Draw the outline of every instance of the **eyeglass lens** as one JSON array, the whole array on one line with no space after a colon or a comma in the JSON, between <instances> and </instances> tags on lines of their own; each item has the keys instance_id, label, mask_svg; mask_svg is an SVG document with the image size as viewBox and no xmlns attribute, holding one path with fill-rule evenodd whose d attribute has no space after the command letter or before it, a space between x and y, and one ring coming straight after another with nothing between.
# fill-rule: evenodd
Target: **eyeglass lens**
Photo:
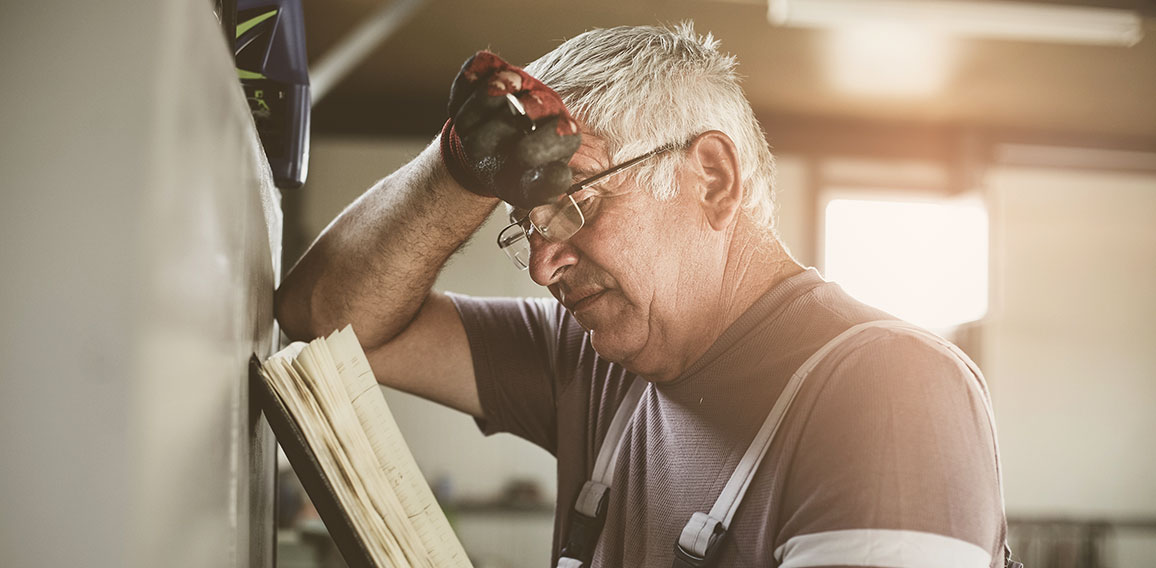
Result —
<instances>
[{"instance_id":1,"label":"eyeglass lens","mask_svg":"<svg viewBox=\"0 0 1156 568\"><path fill-rule=\"evenodd\" d=\"M530 249L529 241L521 225L517 224L511 224L502 231L499 235L498 244L501 249L511 260L517 268L522 269L528 268Z\"/></svg>"},{"instance_id":2,"label":"eyeglass lens","mask_svg":"<svg viewBox=\"0 0 1156 568\"><path fill-rule=\"evenodd\" d=\"M498 245L511 259L520 270L528 268L530 252L529 233L531 227L547 240L554 242L563 242L571 237L582 228L586 220L583 212L573 197L573 193L602 182L608 178L637 165L646 159L676 148L676 145L669 144L637 157L573 185L568 193L554 203L540 206L529 211L527 215L520 220L512 218L512 223L499 234Z\"/></svg>"},{"instance_id":3,"label":"eyeglass lens","mask_svg":"<svg viewBox=\"0 0 1156 568\"><path fill-rule=\"evenodd\" d=\"M571 195L567 195L552 204L538 207L530 211L529 218L535 229L545 238L553 242L561 242L573 236L584 224L584 216Z\"/></svg>"},{"instance_id":4,"label":"eyeglass lens","mask_svg":"<svg viewBox=\"0 0 1156 568\"><path fill-rule=\"evenodd\" d=\"M572 197L567 195L554 203L534 208L520 223L516 221L507 227L499 234L498 245L511 259L520 270L528 267L530 250L528 232L531 227L546 239L553 242L562 242L574 235L584 225L584 216Z\"/></svg>"}]
</instances>

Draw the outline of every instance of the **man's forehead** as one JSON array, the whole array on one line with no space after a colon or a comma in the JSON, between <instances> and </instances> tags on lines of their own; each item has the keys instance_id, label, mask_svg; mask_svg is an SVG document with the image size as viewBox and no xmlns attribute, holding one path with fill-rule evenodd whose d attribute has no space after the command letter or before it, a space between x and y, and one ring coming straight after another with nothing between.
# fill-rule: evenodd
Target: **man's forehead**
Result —
<instances>
[{"instance_id":1,"label":"man's forehead","mask_svg":"<svg viewBox=\"0 0 1156 568\"><path fill-rule=\"evenodd\" d=\"M606 144L603 139L583 130L582 135L582 143L570 161L569 165L576 178L589 177L603 171L609 167L609 157L606 150Z\"/></svg>"}]
</instances>

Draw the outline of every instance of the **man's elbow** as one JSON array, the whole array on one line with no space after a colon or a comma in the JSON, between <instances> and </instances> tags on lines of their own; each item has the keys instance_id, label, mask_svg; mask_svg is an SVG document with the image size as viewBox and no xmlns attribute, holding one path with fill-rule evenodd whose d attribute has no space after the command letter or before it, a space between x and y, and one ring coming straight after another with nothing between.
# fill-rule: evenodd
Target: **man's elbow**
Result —
<instances>
[{"instance_id":1,"label":"man's elbow","mask_svg":"<svg viewBox=\"0 0 1156 568\"><path fill-rule=\"evenodd\" d=\"M316 337L311 328L309 302L298 295L293 294L283 283L281 287L277 288L274 293L274 315L283 333L292 341L308 341Z\"/></svg>"}]
</instances>

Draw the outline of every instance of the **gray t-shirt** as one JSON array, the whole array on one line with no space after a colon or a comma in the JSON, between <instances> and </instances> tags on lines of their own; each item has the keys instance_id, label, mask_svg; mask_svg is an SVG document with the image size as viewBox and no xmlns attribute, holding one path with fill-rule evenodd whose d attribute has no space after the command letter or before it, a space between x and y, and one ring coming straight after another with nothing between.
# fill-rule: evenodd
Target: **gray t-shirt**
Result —
<instances>
[{"instance_id":1,"label":"gray t-shirt","mask_svg":"<svg viewBox=\"0 0 1156 568\"><path fill-rule=\"evenodd\" d=\"M790 409L731 524L720 552L720 566L948 565L941 559L959 560L954 566L1000 566L1006 530L994 433L985 386L960 358L926 338L893 330L870 329L815 367ZM592 566L669 568L680 532L692 513L709 511L790 376L815 351L852 325L894 317L858 302L811 269L777 284L724 332L702 358L675 381L648 386L626 435L614 476L607 518ZM483 299L452 295L468 334L484 419L478 421L484 433L510 432L543 447L558 459L558 490L552 565L556 563L569 523L569 512L594 463L608 426L635 375L595 353L588 335L557 301L538 299Z\"/></svg>"}]
</instances>

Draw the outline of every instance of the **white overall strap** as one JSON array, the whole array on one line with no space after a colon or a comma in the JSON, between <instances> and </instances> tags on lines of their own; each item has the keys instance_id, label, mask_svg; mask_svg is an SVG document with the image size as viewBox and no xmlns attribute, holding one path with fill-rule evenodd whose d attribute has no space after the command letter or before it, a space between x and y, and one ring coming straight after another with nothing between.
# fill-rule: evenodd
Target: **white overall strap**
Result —
<instances>
[{"instance_id":1,"label":"white overall strap","mask_svg":"<svg viewBox=\"0 0 1156 568\"><path fill-rule=\"evenodd\" d=\"M584 484L576 500L571 516L571 525L563 541L565 543L556 568L582 568L592 556L604 522L609 499L609 492L620 451L625 439L625 432L649 383L644 380L635 378L617 409L600 447L592 473L592 479Z\"/></svg>"},{"instance_id":2,"label":"white overall strap","mask_svg":"<svg viewBox=\"0 0 1156 568\"><path fill-rule=\"evenodd\" d=\"M700 559L706 558L710 546L729 526L737 509L789 408L810 372L834 349L856 334L873 327L886 327L887 321L859 323L829 341L807 359L792 376L773 406L759 430L708 514L696 512L684 527L678 542L680 549Z\"/></svg>"},{"instance_id":3,"label":"white overall strap","mask_svg":"<svg viewBox=\"0 0 1156 568\"><path fill-rule=\"evenodd\" d=\"M635 377L626 395L618 407L599 450L590 480L583 487L576 502L575 508L580 512L591 517L596 516L598 506L604 495L610 488L621 447L624 442L625 432L649 382Z\"/></svg>"}]
</instances>

